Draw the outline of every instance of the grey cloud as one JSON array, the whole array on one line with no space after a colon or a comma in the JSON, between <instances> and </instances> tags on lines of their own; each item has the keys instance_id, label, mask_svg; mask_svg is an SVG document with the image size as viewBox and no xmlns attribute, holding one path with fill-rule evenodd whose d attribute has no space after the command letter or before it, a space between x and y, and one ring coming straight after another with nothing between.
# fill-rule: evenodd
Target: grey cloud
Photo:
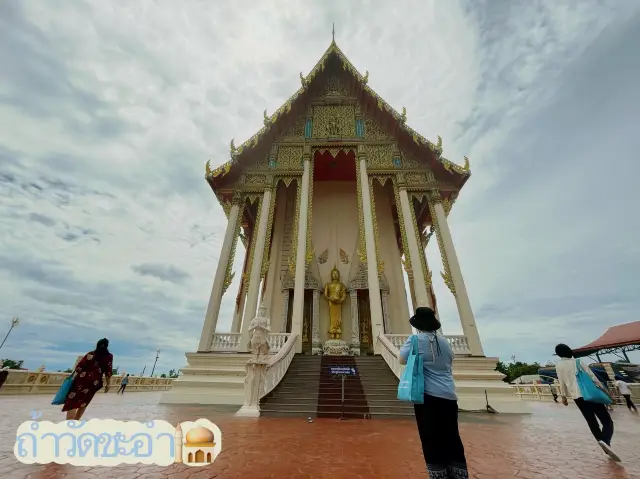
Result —
<instances>
[{"instance_id":1,"label":"grey cloud","mask_svg":"<svg viewBox=\"0 0 640 479\"><path fill-rule=\"evenodd\" d=\"M56 224L56 221L49 217L45 215L38 213L32 213L28 216L30 220L41 224L47 226L52 226Z\"/></svg>"},{"instance_id":2,"label":"grey cloud","mask_svg":"<svg viewBox=\"0 0 640 479\"><path fill-rule=\"evenodd\" d=\"M76 135L89 135L101 137L114 137L136 128L131 125L125 126L117 116L110 113L108 105L101 100L96 93L85 90L72 82L67 66L65 65L63 52L56 51L52 44L40 29L27 18L22 3L10 1L0 5L0 61L5 67L3 75L4 84L10 89L0 94L0 102L19 109L32 116L60 120ZM80 119L77 112L81 112L91 120Z\"/></svg>"},{"instance_id":3,"label":"grey cloud","mask_svg":"<svg viewBox=\"0 0 640 479\"><path fill-rule=\"evenodd\" d=\"M174 283L179 283L183 282L191 276L188 273L175 267L176 266L157 263L145 263L131 267L133 271L142 276L150 276L155 277L163 281Z\"/></svg>"}]
</instances>

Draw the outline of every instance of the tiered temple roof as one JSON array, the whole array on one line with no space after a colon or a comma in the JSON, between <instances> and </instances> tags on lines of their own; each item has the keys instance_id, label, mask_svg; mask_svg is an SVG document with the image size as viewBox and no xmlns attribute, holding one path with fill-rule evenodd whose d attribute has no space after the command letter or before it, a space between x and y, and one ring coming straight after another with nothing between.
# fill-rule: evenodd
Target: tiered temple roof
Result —
<instances>
[{"instance_id":1,"label":"tiered temple roof","mask_svg":"<svg viewBox=\"0 0 640 479\"><path fill-rule=\"evenodd\" d=\"M414 155L416 159L431 169L436 177L445 179L451 184L460 189L470 176L469 161L464 156L464 165L460 166L442 156L442 141L439 136L436 144L428 140L407 125L406 108L401 113L393 108L368 86L368 71L363 75L352 64L333 40L329 47L308 75L304 76L300 73L301 86L276 112L269 116L264 110L264 126L254 135L238 147L232 139L230 146L231 159L222 165L212 170L208 161L206 165L206 179L214 191L230 186L242 173L248 167L253 165L267 154L272 143L298 120L308 103L329 78L329 73L341 72L342 79L346 81L350 93L357 99L365 113L373 117L398 141L398 146ZM346 143L357 139L342 139Z\"/></svg>"}]
</instances>

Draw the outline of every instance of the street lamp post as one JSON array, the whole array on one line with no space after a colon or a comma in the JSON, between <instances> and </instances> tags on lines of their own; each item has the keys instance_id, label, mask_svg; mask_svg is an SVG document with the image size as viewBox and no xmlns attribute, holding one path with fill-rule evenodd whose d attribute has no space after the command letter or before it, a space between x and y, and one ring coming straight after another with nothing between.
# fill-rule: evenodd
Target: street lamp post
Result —
<instances>
[{"instance_id":1,"label":"street lamp post","mask_svg":"<svg viewBox=\"0 0 640 479\"><path fill-rule=\"evenodd\" d=\"M157 348L157 353L150 377L153 377L153 373L154 373L157 361L159 357L160 350L158 349Z\"/></svg>"},{"instance_id":2,"label":"street lamp post","mask_svg":"<svg viewBox=\"0 0 640 479\"><path fill-rule=\"evenodd\" d=\"M14 327L18 325L20 321L19 318L15 317L16 318L13 318L11 322L11 326L8 332L0 345L0 349L2 347L10 334Z\"/></svg>"}]
</instances>

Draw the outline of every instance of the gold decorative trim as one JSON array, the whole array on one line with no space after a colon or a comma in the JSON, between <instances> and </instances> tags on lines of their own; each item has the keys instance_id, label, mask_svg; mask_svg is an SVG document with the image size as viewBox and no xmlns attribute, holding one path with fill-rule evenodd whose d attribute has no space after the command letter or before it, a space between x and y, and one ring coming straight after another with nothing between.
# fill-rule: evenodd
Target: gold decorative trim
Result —
<instances>
[{"instance_id":1,"label":"gold decorative trim","mask_svg":"<svg viewBox=\"0 0 640 479\"><path fill-rule=\"evenodd\" d=\"M309 161L309 185L308 192L307 215L306 251L305 264L305 271L309 266L313 259L315 253L312 242L313 205L313 193L314 177L313 173L314 169L313 157L303 160L305 161Z\"/></svg>"},{"instance_id":2,"label":"gold decorative trim","mask_svg":"<svg viewBox=\"0 0 640 479\"><path fill-rule=\"evenodd\" d=\"M371 215L372 219L374 234L374 239L375 251L377 262L378 275L380 279L384 272L385 266L384 261L380 258L379 245L377 217L375 204L374 189L372 181L368 181L368 185L370 197Z\"/></svg>"},{"instance_id":3,"label":"gold decorative trim","mask_svg":"<svg viewBox=\"0 0 640 479\"><path fill-rule=\"evenodd\" d=\"M364 223L364 213L362 193L362 186L360 170L360 158L356 158L356 183L358 207L358 217L359 239L358 246L356 252L362 265L367 265L367 260L366 243Z\"/></svg>"},{"instance_id":4,"label":"gold decorative trim","mask_svg":"<svg viewBox=\"0 0 640 479\"><path fill-rule=\"evenodd\" d=\"M276 201L277 193L277 188L273 188L271 191L271 196L269 206L268 216L265 239L261 269L261 279L264 278L269 268L270 262L269 254L270 252L271 238L273 226L274 218L274 213Z\"/></svg>"},{"instance_id":5,"label":"gold decorative trim","mask_svg":"<svg viewBox=\"0 0 640 479\"><path fill-rule=\"evenodd\" d=\"M289 257L289 272L294 275L295 274L297 253L298 237L298 227L300 218L300 207L301 193L302 185L301 178L297 178L296 198L295 203L294 222L294 226L292 244L292 253Z\"/></svg>"},{"instance_id":6,"label":"gold decorative trim","mask_svg":"<svg viewBox=\"0 0 640 479\"><path fill-rule=\"evenodd\" d=\"M222 295L224 295L231 284L235 276L235 272L232 271L234 263L238 240L241 235L241 228L245 207L245 197L241 194L237 193L233 195L232 204L237 205L239 209L236 223L234 226L234 234L230 251L222 289Z\"/></svg>"},{"instance_id":7,"label":"gold decorative trim","mask_svg":"<svg viewBox=\"0 0 640 479\"><path fill-rule=\"evenodd\" d=\"M455 286L452 279L450 267L443 240L435 209L435 203L442 203L442 198L438 190L429 191L427 199L433 226L436 236L442 259L444 270L441 275L445 283L453 295L457 297Z\"/></svg>"},{"instance_id":8,"label":"gold decorative trim","mask_svg":"<svg viewBox=\"0 0 640 479\"><path fill-rule=\"evenodd\" d=\"M444 198L442 201L443 207L445 212L445 216L449 217L448 216L458 196L458 192L453 192L450 197L451 198Z\"/></svg>"},{"instance_id":9,"label":"gold decorative trim","mask_svg":"<svg viewBox=\"0 0 640 479\"><path fill-rule=\"evenodd\" d=\"M317 138L344 137L351 138L355 137L356 131L356 126L355 109L353 105L319 105L314 107L313 111L312 138Z\"/></svg>"},{"instance_id":10,"label":"gold decorative trim","mask_svg":"<svg viewBox=\"0 0 640 479\"><path fill-rule=\"evenodd\" d=\"M394 195L401 237L402 255L405 257L402 261L404 268L409 278L413 278L413 272L408 244L407 236L401 202L399 192L399 188L395 182L393 188Z\"/></svg>"},{"instance_id":11,"label":"gold decorative trim","mask_svg":"<svg viewBox=\"0 0 640 479\"><path fill-rule=\"evenodd\" d=\"M357 146L327 146L321 145L323 146L311 146L312 154L312 158L316 152L323 153L327 151L335 158L341 150L347 155L350 151L357 152Z\"/></svg>"},{"instance_id":12,"label":"gold decorative trim","mask_svg":"<svg viewBox=\"0 0 640 479\"><path fill-rule=\"evenodd\" d=\"M442 157L442 141L439 136L437 145L428 140L406 124L406 112L405 108L400 114L368 86L368 74L362 75L347 58L333 40L329 47L307 76L300 74L301 87L272 115L268 119L265 111L263 123L266 125L236 149L233 139L230 146L231 160L215 170L213 174L217 176L227 174L236 157L242 154L246 148L255 148L263 136L280 117L290 112L293 104L301 95L307 91L312 81L317 75L325 70L326 62L331 54L336 54L342 65L344 70L350 72L361 84L363 90L373 97L377 104L378 109L389 113L398 123L399 129L406 131L416 144L425 145L431 150L436 153L437 157L443 164L448 171L466 175L470 174L468 159L465 156L465 165L461 167Z\"/></svg>"},{"instance_id":13,"label":"gold decorative trim","mask_svg":"<svg viewBox=\"0 0 640 479\"><path fill-rule=\"evenodd\" d=\"M410 203L409 207L411 215L412 227L414 231L417 246L419 250L418 252L422 271L422 274L427 288L431 287L431 274L428 269L424 248L425 247L419 225L418 225L414 207L413 202L410 196Z\"/></svg>"},{"instance_id":14,"label":"gold decorative trim","mask_svg":"<svg viewBox=\"0 0 640 479\"><path fill-rule=\"evenodd\" d=\"M257 213L254 225L254 231L252 234L250 249L250 253L247 265L246 274L244 278L245 286L248 287L250 280L254 257L255 253L256 243L258 236L258 232L262 210L262 205L263 197L264 196L260 195L257 200Z\"/></svg>"}]
</instances>

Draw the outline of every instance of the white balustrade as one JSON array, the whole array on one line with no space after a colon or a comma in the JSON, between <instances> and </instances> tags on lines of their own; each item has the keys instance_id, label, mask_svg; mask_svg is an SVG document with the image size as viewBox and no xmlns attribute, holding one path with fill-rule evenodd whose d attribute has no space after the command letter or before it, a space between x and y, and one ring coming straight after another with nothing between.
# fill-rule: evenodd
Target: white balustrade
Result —
<instances>
[{"instance_id":1,"label":"white balustrade","mask_svg":"<svg viewBox=\"0 0 640 479\"><path fill-rule=\"evenodd\" d=\"M215 333L213 337L211 349L212 352L234 352L238 351L240 339L240 333Z\"/></svg>"},{"instance_id":2,"label":"white balustrade","mask_svg":"<svg viewBox=\"0 0 640 479\"><path fill-rule=\"evenodd\" d=\"M411 335L405 334L385 334L386 338L390 341L393 346L399 350L406 341L410 336Z\"/></svg>"},{"instance_id":3,"label":"white balustrade","mask_svg":"<svg viewBox=\"0 0 640 479\"><path fill-rule=\"evenodd\" d=\"M295 333L290 333L284 345L280 349L277 354L270 359L266 369L266 375L264 383L264 390L260 397L261 398L265 396L275 388L283 378L287 371L295 354L295 344L299 339L299 335Z\"/></svg>"},{"instance_id":4,"label":"white balustrade","mask_svg":"<svg viewBox=\"0 0 640 479\"><path fill-rule=\"evenodd\" d=\"M442 336L448 341L455 355L470 355L467 339L464 335L446 335ZM403 334L386 334L387 339L399 350L409 337L411 335Z\"/></svg>"},{"instance_id":5,"label":"white balustrade","mask_svg":"<svg viewBox=\"0 0 640 479\"><path fill-rule=\"evenodd\" d=\"M400 377L405 366L399 364L398 355L399 357L399 350L410 336L406 334L380 334L377 340L379 344L381 353L385 361L397 377ZM460 356L470 354L467 342L466 337L462 335L443 336L450 344L455 355Z\"/></svg>"},{"instance_id":6,"label":"white balustrade","mask_svg":"<svg viewBox=\"0 0 640 479\"><path fill-rule=\"evenodd\" d=\"M271 333L269 336L270 354L276 354L285 344L287 340L291 333Z\"/></svg>"},{"instance_id":7,"label":"white balustrade","mask_svg":"<svg viewBox=\"0 0 640 479\"><path fill-rule=\"evenodd\" d=\"M213 337L211 352L239 352L240 333L216 333ZM284 345L291 333L273 333L269 335L270 354L276 354Z\"/></svg>"},{"instance_id":8,"label":"white balustrade","mask_svg":"<svg viewBox=\"0 0 640 479\"><path fill-rule=\"evenodd\" d=\"M59 372L34 371L26 370L9 370L9 374L5 382L0 390L1 395L51 394L54 395L58 390L63 381L69 376L69 373ZM127 388L127 392L141 391L163 391L172 389L174 378L149 377L129 376L129 382ZM116 393L123 379L123 375L113 375L110 381L110 392Z\"/></svg>"},{"instance_id":9,"label":"white balustrade","mask_svg":"<svg viewBox=\"0 0 640 479\"><path fill-rule=\"evenodd\" d=\"M465 355L470 356L471 354L466 336L462 335L446 335L444 336L449 343L455 355Z\"/></svg>"}]
</instances>

